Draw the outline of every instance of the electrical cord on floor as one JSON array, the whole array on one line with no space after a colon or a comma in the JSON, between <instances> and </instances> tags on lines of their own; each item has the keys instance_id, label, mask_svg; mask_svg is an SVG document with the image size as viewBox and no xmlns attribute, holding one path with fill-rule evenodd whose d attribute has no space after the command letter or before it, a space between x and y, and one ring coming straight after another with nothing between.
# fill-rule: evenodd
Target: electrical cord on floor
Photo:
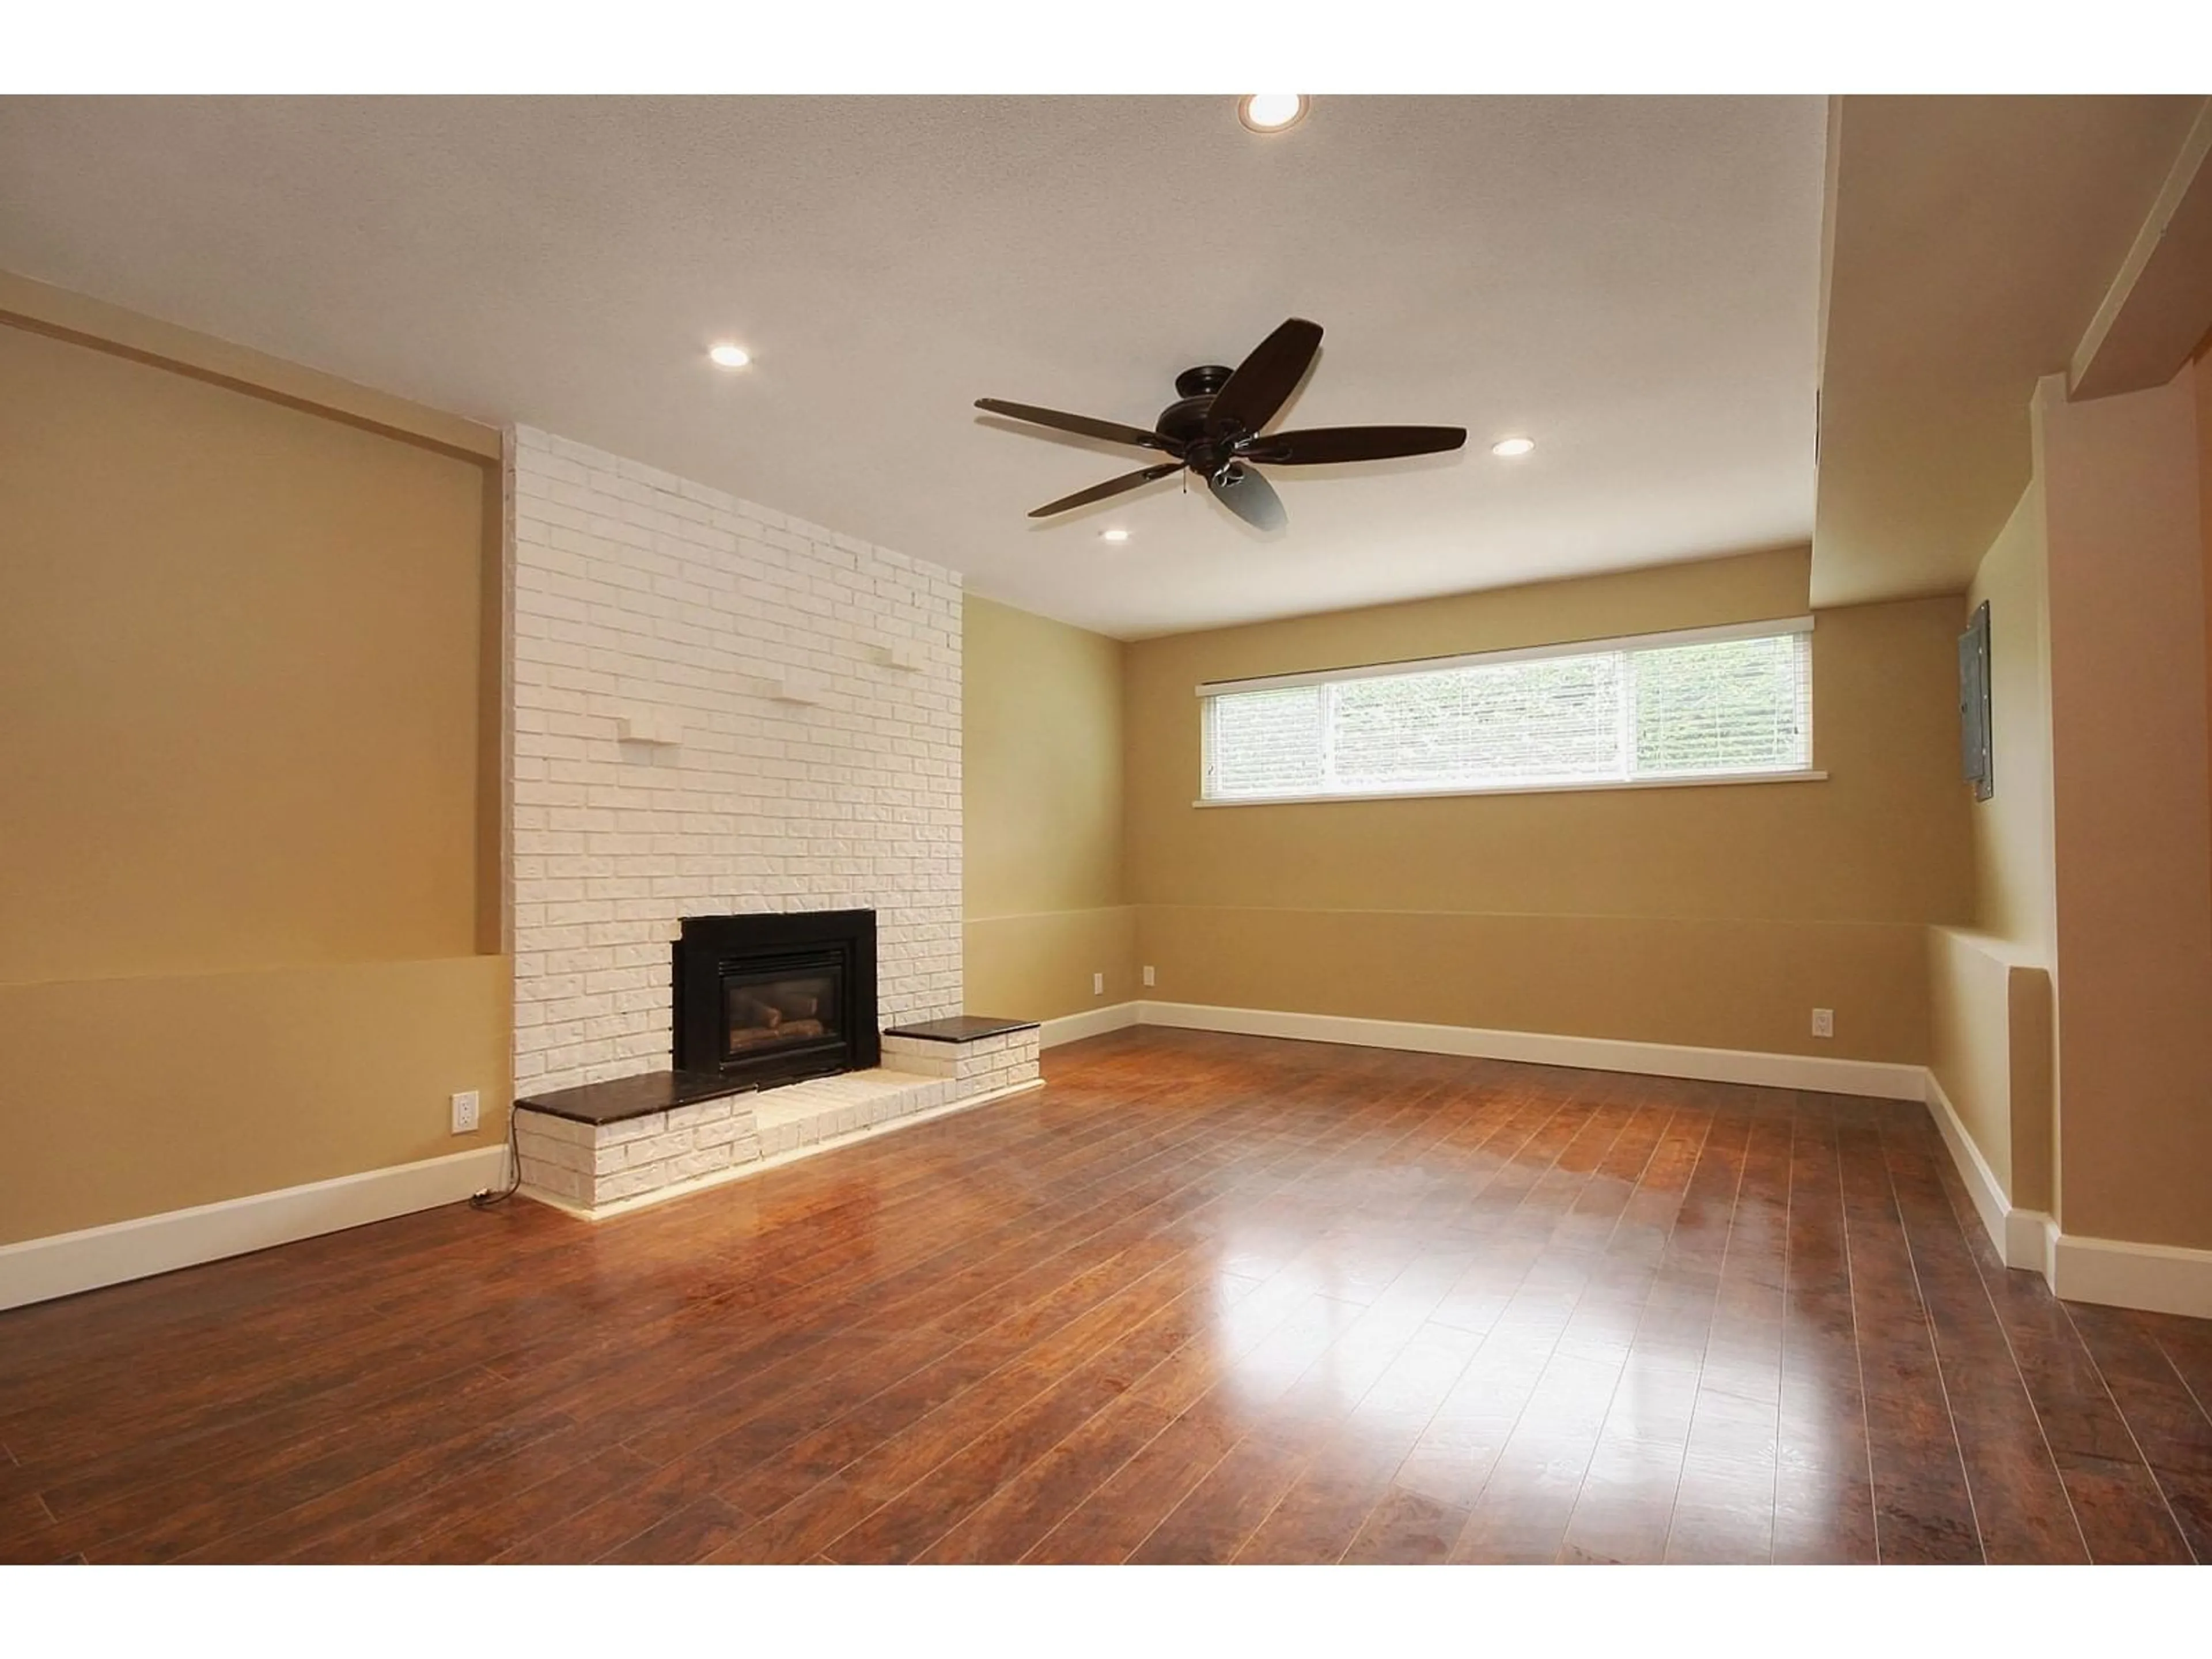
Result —
<instances>
[{"instance_id":1,"label":"electrical cord on floor","mask_svg":"<svg viewBox=\"0 0 2212 1659\"><path fill-rule=\"evenodd\" d=\"M510 1199L519 1188L521 1182L517 1130L517 1114L514 1108L509 1107L507 1146L510 1162L510 1179L504 1189L495 1192L489 1188L478 1190L468 1200L471 1208L487 1210Z\"/></svg>"}]
</instances>

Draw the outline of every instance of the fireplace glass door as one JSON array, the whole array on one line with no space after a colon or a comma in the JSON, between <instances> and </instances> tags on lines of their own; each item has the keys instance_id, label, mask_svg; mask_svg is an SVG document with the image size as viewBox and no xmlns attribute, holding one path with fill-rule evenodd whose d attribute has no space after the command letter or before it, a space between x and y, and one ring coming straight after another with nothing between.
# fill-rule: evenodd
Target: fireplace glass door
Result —
<instances>
[{"instance_id":1,"label":"fireplace glass door","mask_svg":"<svg viewBox=\"0 0 2212 1659\"><path fill-rule=\"evenodd\" d=\"M786 967L747 963L743 972L726 972L723 980L725 1058L733 1060L775 1049L843 1042L842 965L833 961Z\"/></svg>"},{"instance_id":2,"label":"fireplace glass door","mask_svg":"<svg viewBox=\"0 0 2212 1659\"><path fill-rule=\"evenodd\" d=\"M817 1053L828 1059L842 1055L846 1048L844 963L835 956L814 955L794 958L753 958L724 964L721 979L723 1066L763 1060L798 1061L793 1071L805 1071L805 1056Z\"/></svg>"}]
</instances>

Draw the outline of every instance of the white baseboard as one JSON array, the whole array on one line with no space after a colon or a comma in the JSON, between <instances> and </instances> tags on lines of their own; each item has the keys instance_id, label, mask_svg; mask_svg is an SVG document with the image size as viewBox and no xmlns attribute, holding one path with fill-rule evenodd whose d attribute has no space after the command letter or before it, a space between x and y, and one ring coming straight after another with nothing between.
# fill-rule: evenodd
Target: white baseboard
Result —
<instances>
[{"instance_id":1,"label":"white baseboard","mask_svg":"<svg viewBox=\"0 0 2212 1659\"><path fill-rule=\"evenodd\" d=\"M503 1184L507 1167L504 1144L0 1247L0 1310L19 1306L170 1271L465 1200L477 1190Z\"/></svg>"},{"instance_id":2,"label":"white baseboard","mask_svg":"<svg viewBox=\"0 0 2212 1659\"><path fill-rule=\"evenodd\" d=\"M2008 1267L2042 1268L2044 1254L2039 1233L2028 1259L2015 1259L2014 1217L2030 1213L2013 1211L2007 1192L1966 1129L1932 1069L1926 1072L1926 1103L1991 1243Z\"/></svg>"},{"instance_id":3,"label":"white baseboard","mask_svg":"<svg viewBox=\"0 0 2212 1659\"><path fill-rule=\"evenodd\" d=\"M1040 1048L1046 1048L1132 1027L1140 1023L1141 1002L1131 1001L1040 1021Z\"/></svg>"},{"instance_id":4,"label":"white baseboard","mask_svg":"<svg viewBox=\"0 0 2212 1659\"><path fill-rule=\"evenodd\" d=\"M2014 1207L1959 1118L1937 1079L1929 1072L1927 1099L1932 1115L1984 1227L2008 1267L2037 1272L2062 1298L2194 1317L2212 1317L2212 1251L2091 1238L2065 1234L2056 1219L2042 1211Z\"/></svg>"},{"instance_id":5,"label":"white baseboard","mask_svg":"<svg viewBox=\"0 0 2212 1659\"><path fill-rule=\"evenodd\" d=\"M2057 1232L2052 1238L2050 1279L2054 1292L2061 1297L2197 1318L2212 1318L2212 1251L2092 1238Z\"/></svg>"},{"instance_id":6,"label":"white baseboard","mask_svg":"<svg viewBox=\"0 0 2212 1659\"><path fill-rule=\"evenodd\" d=\"M2053 1279L2056 1247L2060 1232L2056 1219L2045 1212L2016 1208L2007 1212L2005 1240L2001 1250L2007 1267L2037 1272L2049 1282Z\"/></svg>"},{"instance_id":7,"label":"white baseboard","mask_svg":"<svg viewBox=\"0 0 2212 1659\"><path fill-rule=\"evenodd\" d=\"M1925 1068L1919 1066L1355 1018L1145 1000L1136 1005L1139 1024L1401 1049L1574 1067L1917 1101L1924 1099Z\"/></svg>"}]
</instances>

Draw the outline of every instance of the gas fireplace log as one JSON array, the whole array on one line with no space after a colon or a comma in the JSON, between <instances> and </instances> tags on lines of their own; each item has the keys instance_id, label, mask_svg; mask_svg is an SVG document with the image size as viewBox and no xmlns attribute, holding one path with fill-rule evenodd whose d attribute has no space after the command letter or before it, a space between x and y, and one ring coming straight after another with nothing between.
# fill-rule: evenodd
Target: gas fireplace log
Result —
<instances>
[{"instance_id":1,"label":"gas fireplace log","mask_svg":"<svg viewBox=\"0 0 2212 1659\"><path fill-rule=\"evenodd\" d=\"M827 1035L827 1027L820 1020L786 1021L775 1027L753 1026L732 1030L729 1034L728 1052L734 1054L745 1050Z\"/></svg>"}]
</instances>

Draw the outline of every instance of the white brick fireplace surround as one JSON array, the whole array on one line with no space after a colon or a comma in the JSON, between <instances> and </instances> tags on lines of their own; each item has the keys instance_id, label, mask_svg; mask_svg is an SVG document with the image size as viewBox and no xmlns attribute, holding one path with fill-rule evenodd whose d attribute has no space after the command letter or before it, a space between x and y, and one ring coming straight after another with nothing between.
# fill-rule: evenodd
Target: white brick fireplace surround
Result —
<instances>
[{"instance_id":1,"label":"white brick fireplace surround","mask_svg":"<svg viewBox=\"0 0 2212 1659\"><path fill-rule=\"evenodd\" d=\"M665 1067L672 1062L671 948L683 916L836 908L877 911L879 1024L886 1028L962 1012L961 598L957 574L566 440L518 428L509 438L511 880L517 1094L528 1095Z\"/></svg>"}]
</instances>

